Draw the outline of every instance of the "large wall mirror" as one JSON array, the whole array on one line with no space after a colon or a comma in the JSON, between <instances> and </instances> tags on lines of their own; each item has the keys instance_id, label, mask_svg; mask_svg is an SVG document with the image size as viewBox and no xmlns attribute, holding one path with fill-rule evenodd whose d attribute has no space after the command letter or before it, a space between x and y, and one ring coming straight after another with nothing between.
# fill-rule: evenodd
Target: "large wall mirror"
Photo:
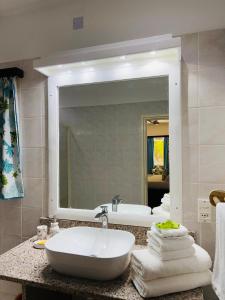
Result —
<instances>
[{"instance_id":1,"label":"large wall mirror","mask_svg":"<svg viewBox=\"0 0 225 300\"><path fill-rule=\"evenodd\" d=\"M168 76L145 78L102 83L68 86L59 88L59 159L60 163L59 172L59 200L61 208L69 208L99 210L101 205L108 205L108 211L115 211L119 213L129 213L143 215L149 215L153 212L160 214L160 207L164 194L169 194L169 126L168 103ZM112 201L116 195L120 200L116 208ZM147 185L142 185L145 179ZM169 216L169 206L167 210Z\"/></svg>"},{"instance_id":2,"label":"large wall mirror","mask_svg":"<svg viewBox=\"0 0 225 300\"><path fill-rule=\"evenodd\" d=\"M109 221L113 223L148 226L154 221L171 217L181 222L182 216L182 132L180 90L180 70L179 51L180 39L166 36L93 47L68 52L41 59L36 62L36 69L49 77L48 91L49 99L49 215L61 218L92 221L103 205L108 207Z\"/></svg>"}]
</instances>

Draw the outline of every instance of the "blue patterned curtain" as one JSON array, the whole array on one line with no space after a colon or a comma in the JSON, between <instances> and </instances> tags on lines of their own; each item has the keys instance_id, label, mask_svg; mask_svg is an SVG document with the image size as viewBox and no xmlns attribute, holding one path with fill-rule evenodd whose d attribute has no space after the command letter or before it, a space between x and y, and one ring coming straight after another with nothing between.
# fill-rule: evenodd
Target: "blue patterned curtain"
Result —
<instances>
[{"instance_id":1,"label":"blue patterned curtain","mask_svg":"<svg viewBox=\"0 0 225 300\"><path fill-rule=\"evenodd\" d=\"M169 173L169 137L164 137L164 166L167 176Z\"/></svg>"},{"instance_id":2,"label":"blue patterned curtain","mask_svg":"<svg viewBox=\"0 0 225 300\"><path fill-rule=\"evenodd\" d=\"M5 199L20 198L24 196L21 170L20 163L20 154L19 137L17 116L16 99L16 83L14 78L0 78L0 157L0 199Z\"/></svg>"},{"instance_id":3,"label":"blue patterned curtain","mask_svg":"<svg viewBox=\"0 0 225 300\"><path fill-rule=\"evenodd\" d=\"M154 156L153 158L154 150L154 139L151 137L147 137L147 168L148 174L152 174L152 170L154 166Z\"/></svg>"}]
</instances>

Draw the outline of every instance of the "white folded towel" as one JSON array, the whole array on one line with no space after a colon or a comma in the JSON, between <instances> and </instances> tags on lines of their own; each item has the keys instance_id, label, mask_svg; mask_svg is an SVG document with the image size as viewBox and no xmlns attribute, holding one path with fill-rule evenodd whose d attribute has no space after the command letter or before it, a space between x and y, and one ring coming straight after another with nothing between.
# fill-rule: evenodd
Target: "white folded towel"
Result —
<instances>
[{"instance_id":1,"label":"white folded towel","mask_svg":"<svg viewBox=\"0 0 225 300\"><path fill-rule=\"evenodd\" d=\"M185 249L178 250L172 251L168 251L158 252L158 248L155 247L154 244L150 244L152 245L148 245L149 252L156 256L160 258L162 261L175 260L182 258L184 258L188 257L193 256L195 252L195 248L192 246L189 247Z\"/></svg>"},{"instance_id":2,"label":"white folded towel","mask_svg":"<svg viewBox=\"0 0 225 300\"><path fill-rule=\"evenodd\" d=\"M180 292L208 285L211 283L211 273L209 270L204 272L198 273L192 273L181 275L173 276L165 278L162 278L150 281L143 281L138 275L133 272L131 276L132 280L134 284L141 296L145 298L161 296L167 294L173 293Z\"/></svg>"},{"instance_id":3,"label":"white folded towel","mask_svg":"<svg viewBox=\"0 0 225 300\"><path fill-rule=\"evenodd\" d=\"M213 271L212 284L215 291L215 292L220 300L225 300L225 255L224 257L225 249L225 238L224 234L225 222L225 204L223 203L218 203L216 206L216 241L215 258Z\"/></svg>"},{"instance_id":4,"label":"white folded towel","mask_svg":"<svg viewBox=\"0 0 225 300\"><path fill-rule=\"evenodd\" d=\"M160 249L157 251L170 251L184 249L193 245L194 244L194 240L192 236L188 235L178 238L180 239L161 238L151 231L148 231L147 234L149 244L153 243L155 245Z\"/></svg>"},{"instance_id":5,"label":"white folded towel","mask_svg":"<svg viewBox=\"0 0 225 300\"><path fill-rule=\"evenodd\" d=\"M180 225L179 229L161 229L157 227L155 223L153 223L151 227L151 230L159 236L162 237L166 238L167 237L176 237L185 236L189 233L188 232L187 228L182 225Z\"/></svg>"},{"instance_id":6,"label":"white folded towel","mask_svg":"<svg viewBox=\"0 0 225 300\"><path fill-rule=\"evenodd\" d=\"M134 250L132 253L131 264L131 268L134 269L137 274L145 280L152 280L164 277L174 276L180 274L201 272L205 271L211 268L212 264L211 258L207 252L202 248L194 243L195 252L194 256L177 260L163 261L159 258L149 252L148 249Z\"/></svg>"},{"instance_id":7,"label":"white folded towel","mask_svg":"<svg viewBox=\"0 0 225 300\"><path fill-rule=\"evenodd\" d=\"M170 194L168 193L166 193L164 194L162 199L170 199Z\"/></svg>"},{"instance_id":8,"label":"white folded towel","mask_svg":"<svg viewBox=\"0 0 225 300\"><path fill-rule=\"evenodd\" d=\"M161 207L162 207L167 210L170 210L170 199L171 198L167 197L164 196L161 200L161 204L162 202Z\"/></svg>"},{"instance_id":9,"label":"white folded towel","mask_svg":"<svg viewBox=\"0 0 225 300\"><path fill-rule=\"evenodd\" d=\"M165 210L165 211L170 212L170 205L166 204L167 203L162 203L160 207Z\"/></svg>"},{"instance_id":10,"label":"white folded towel","mask_svg":"<svg viewBox=\"0 0 225 300\"><path fill-rule=\"evenodd\" d=\"M152 209L153 215L161 216L166 218L167 219L171 218L170 217L170 213L169 211L164 209L162 206L157 206L159 207L155 207Z\"/></svg>"}]
</instances>

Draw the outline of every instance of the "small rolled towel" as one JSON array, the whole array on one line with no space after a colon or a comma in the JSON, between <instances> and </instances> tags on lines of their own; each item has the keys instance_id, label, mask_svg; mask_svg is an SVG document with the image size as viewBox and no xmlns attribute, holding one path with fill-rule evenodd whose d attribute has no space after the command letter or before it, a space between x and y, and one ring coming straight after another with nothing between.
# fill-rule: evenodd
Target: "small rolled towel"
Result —
<instances>
[{"instance_id":1,"label":"small rolled towel","mask_svg":"<svg viewBox=\"0 0 225 300\"><path fill-rule=\"evenodd\" d=\"M156 256L160 258L162 261L175 260L188 257L193 256L195 252L195 248L192 246L185 249L178 250L172 251L168 251L158 252L158 248L155 247L154 244L150 244L152 245L148 245L149 252Z\"/></svg>"},{"instance_id":2,"label":"small rolled towel","mask_svg":"<svg viewBox=\"0 0 225 300\"><path fill-rule=\"evenodd\" d=\"M151 231L148 231L147 234L148 239L147 240L149 244L154 244L154 245L158 252L165 251L173 251L183 249L185 249L193 245L194 244L194 240L192 236L188 235L181 237L178 239L161 238Z\"/></svg>"},{"instance_id":3,"label":"small rolled towel","mask_svg":"<svg viewBox=\"0 0 225 300\"><path fill-rule=\"evenodd\" d=\"M162 238L177 237L185 236L188 235L188 231L187 228L182 225L177 229L160 229L153 223L151 227L151 230L157 235Z\"/></svg>"},{"instance_id":4,"label":"small rolled towel","mask_svg":"<svg viewBox=\"0 0 225 300\"><path fill-rule=\"evenodd\" d=\"M155 207L152 209L153 215L162 216L164 218L169 219L170 217L170 212L164 209L162 206L157 206L159 207Z\"/></svg>"},{"instance_id":5,"label":"small rolled towel","mask_svg":"<svg viewBox=\"0 0 225 300\"><path fill-rule=\"evenodd\" d=\"M150 281L144 281L137 275L133 271L131 276L132 280L140 295L145 298L151 297L155 297L173 293L194 289L198 287L202 287L211 284L211 273L209 270L204 272L198 273L192 273L162 278Z\"/></svg>"},{"instance_id":6,"label":"small rolled towel","mask_svg":"<svg viewBox=\"0 0 225 300\"><path fill-rule=\"evenodd\" d=\"M212 264L211 258L207 252L202 248L194 243L195 252L194 255L190 257L177 260L163 261L158 257L150 253L147 249L135 250L132 252L131 263L131 268L141 277L145 280L152 280L164 277L166 277L189 273L203 272L211 268Z\"/></svg>"},{"instance_id":7,"label":"small rolled towel","mask_svg":"<svg viewBox=\"0 0 225 300\"><path fill-rule=\"evenodd\" d=\"M163 208L167 211L170 211L170 197L166 197L164 194L164 196L161 200L161 204L162 202L161 207Z\"/></svg>"}]
</instances>

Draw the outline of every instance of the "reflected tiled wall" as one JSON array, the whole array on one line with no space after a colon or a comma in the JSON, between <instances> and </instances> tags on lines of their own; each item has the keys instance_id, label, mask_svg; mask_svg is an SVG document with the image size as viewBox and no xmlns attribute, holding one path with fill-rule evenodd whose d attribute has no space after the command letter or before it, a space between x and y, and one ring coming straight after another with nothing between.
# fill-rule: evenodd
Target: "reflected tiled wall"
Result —
<instances>
[{"instance_id":1,"label":"reflected tiled wall","mask_svg":"<svg viewBox=\"0 0 225 300\"><path fill-rule=\"evenodd\" d=\"M164 115L168 115L168 101L154 101L124 104L91 106L87 107L65 108L60 108L60 121L65 127L69 127L71 131L71 139L70 148L71 156L69 157L71 177L71 202L73 208L93 209L99 205L110 202L113 196L120 194L126 203L143 204L142 185L142 139L143 131L142 116ZM66 175L63 168L61 168L60 175L65 183ZM65 147L65 141L59 143ZM63 153L63 159L65 160L66 153Z\"/></svg>"},{"instance_id":2,"label":"reflected tiled wall","mask_svg":"<svg viewBox=\"0 0 225 300\"><path fill-rule=\"evenodd\" d=\"M184 160L183 187L183 211L184 223L192 230L197 230L199 234L199 243L205 248L214 256L215 240L215 208L212 207L212 223L208 224L199 224L197 221L197 198L208 198L210 191L214 189L221 189L225 190L225 88L225 30L215 30L211 31L187 35L182 36L182 48L183 108L183 122L184 126L183 137L183 155L186 159Z\"/></svg>"},{"instance_id":3,"label":"reflected tiled wall","mask_svg":"<svg viewBox=\"0 0 225 300\"><path fill-rule=\"evenodd\" d=\"M23 176L25 191L25 198L21 200L20 199L10 200L0 200L0 253L4 252L16 245L28 237L32 236L36 231L36 227L39 221L40 216L46 215L47 211L47 162L46 149L47 151L46 122L47 112L46 108L47 99L46 95L47 89L47 84L46 77L33 70L33 64L32 60L4 64L0 64L0 68L11 67L19 67L23 69L25 73L25 77L18 81L18 88L21 136L20 137L22 158Z\"/></svg>"}]
</instances>

